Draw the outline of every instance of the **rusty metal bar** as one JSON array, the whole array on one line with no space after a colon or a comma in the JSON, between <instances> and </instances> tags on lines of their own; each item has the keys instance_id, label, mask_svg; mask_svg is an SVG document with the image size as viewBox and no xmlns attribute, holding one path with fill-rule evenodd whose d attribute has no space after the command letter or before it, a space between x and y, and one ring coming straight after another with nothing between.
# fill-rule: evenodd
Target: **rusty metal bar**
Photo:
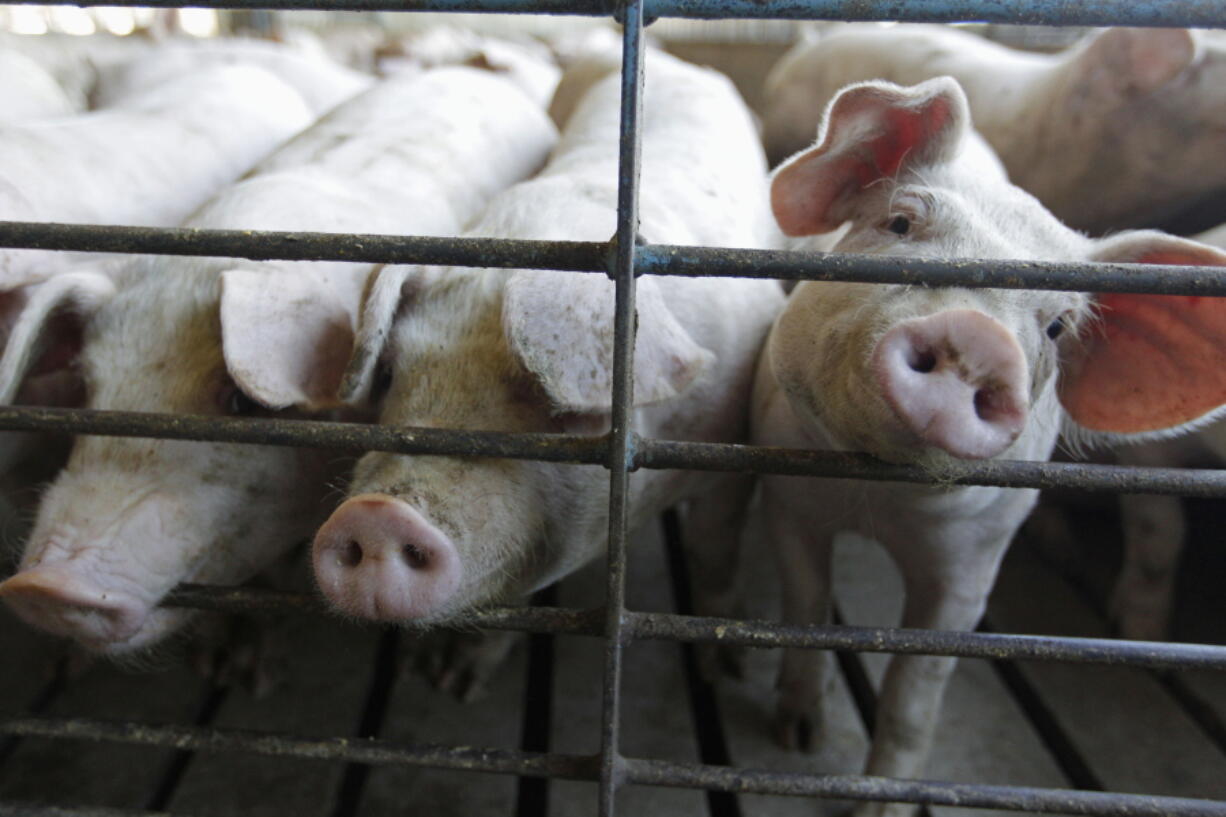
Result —
<instances>
[{"instance_id":1,"label":"rusty metal bar","mask_svg":"<svg viewBox=\"0 0 1226 817\"><path fill-rule=\"evenodd\" d=\"M774 0L768 3L761 0L647 0L642 11L648 21L658 17L776 19L823 19L853 21L892 20L910 22L992 22L1063 26L1104 26L1108 25L1226 27L1226 11L1217 0L1182 0L1176 3L1159 0L907 0ZM204 0L202 6L233 9L330 9L340 11L421 11L523 13L612 17L618 8L613 0L329 0L323 3L310 0ZM82 0L81 5L151 6L157 8L177 7L183 0ZM57 0L17 0L24 4L51 4Z\"/></svg>"},{"instance_id":2,"label":"rusty metal bar","mask_svg":"<svg viewBox=\"0 0 1226 817\"><path fill-rule=\"evenodd\" d=\"M624 758L625 781L642 785L711 789L730 792L908 802L921 804L1037 811L1118 817L1182 815L1189 817L1226 817L1226 803L1199 799L916 780L902 780L856 775L825 775L726 767L638 758ZM181 750L243 752L261 755L382 765L402 765L592 781L599 777L598 758L563 754L547 754L488 748L412 745L380 739L325 738L315 739L252 731L105 721L93 719L16 718L0 721L0 732L25 737L68 738L171 747Z\"/></svg>"},{"instance_id":3,"label":"rusty metal bar","mask_svg":"<svg viewBox=\"0 0 1226 817\"><path fill-rule=\"evenodd\" d=\"M0 221L0 247L172 255L242 257L257 260L273 259L423 264L607 272L611 249L609 243L482 238L461 238L79 225ZM695 276L727 276L797 280L836 280L875 283L1107 292L1111 291L1226 296L1226 270L1212 267L984 259L897 258L871 255L657 245L646 245L636 248L635 270L640 274Z\"/></svg>"},{"instance_id":4,"label":"rusty metal bar","mask_svg":"<svg viewBox=\"0 0 1226 817\"><path fill-rule=\"evenodd\" d=\"M636 249L639 218L639 191L641 160L641 129L644 56L642 42L642 0L624 0L619 10L623 28L620 100L617 223L613 244L615 253L609 273L615 282L613 367L611 397L611 429L608 439L609 490L606 594L605 599L605 656L603 676L597 812L600 817L616 817L616 795L624 779L620 739L621 679L627 631L625 601L626 550L630 511L630 484L636 437L634 430L634 353L636 337Z\"/></svg>"},{"instance_id":5,"label":"rusty metal bar","mask_svg":"<svg viewBox=\"0 0 1226 817\"><path fill-rule=\"evenodd\" d=\"M805 625L626 611L624 615L624 639L732 644L758 648L794 647L865 652L946 655L997 660L1029 660L1113 665L1153 669L1198 669L1226 671L1226 646L1125 640L832 625ZM314 596L264 589L181 584L163 601L164 605L233 613L264 614L288 613L329 614L326 606ZM499 607L476 611L465 618L465 627L600 637L605 634L603 607L585 610L564 608Z\"/></svg>"},{"instance_id":6,"label":"rusty metal bar","mask_svg":"<svg viewBox=\"0 0 1226 817\"><path fill-rule=\"evenodd\" d=\"M609 461L607 437L530 433L521 434L264 418L238 418L35 407L0 407L0 430L37 431L310 447L355 453L379 451L402 454L437 454L525 459L603 466ZM1071 488L1081 490L1214 497L1226 496L1226 470L1165 468L1000 460L959 462L942 471L886 463L864 454L635 438L634 468L711 470L922 483L940 482L952 485L989 485L1018 488Z\"/></svg>"},{"instance_id":7,"label":"rusty metal bar","mask_svg":"<svg viewBox=\"0 0 1226 817\"><path fill-rule=\"evenodd\" d=\"M170 813L159 811L147 811L85 806L60 806L36 803L0 800L0 817L171 817ZM181 813L174 817L185 817Z\"/></svg>"}]
</instances>

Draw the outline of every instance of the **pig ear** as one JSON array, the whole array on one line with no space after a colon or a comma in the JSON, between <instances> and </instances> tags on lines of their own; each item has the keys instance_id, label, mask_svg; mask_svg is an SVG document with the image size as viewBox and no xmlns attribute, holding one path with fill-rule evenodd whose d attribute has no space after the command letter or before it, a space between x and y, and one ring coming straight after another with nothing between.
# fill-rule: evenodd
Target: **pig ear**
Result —
<instances>
[{"instance_id":1,"label":"pig ear","mask_svg":"<svg viewBox=\"0 0 1226 817\"><path fill-rule=\"evenodd\" d=\"M1082 430L1137 440L1164 436L1171 431L1204 423L1221 414L1226 401L1226 367L1222 364L1226 340L1226 298L1105 293L1097 296L1098 314L1066 352L1059 388L1060 399L1072 421ZM1101 240L1090 260L1110 262L1226 267L1226 253L1206 245L1144 230Z\"/></svg>"},{"instance_id":2,"label":"pig ear","mask_svg":"<svg viewBox=\"0 0 1226 817\"><path fill-rule=\"evenodd\" d=\"M1191 66L1200 56L1200 42L1195 34L1187 29L1111 28L1091 39L1075 61L1074 68L1089 88L1099 93L1122 95L1152 92L1165 85Z\"/></svg>"},{"instance_id":3,"label":"pig ear","mask_svg":"<svg viewBox=\"0 0 1226 817\"><path fill-rule=\"evenodd\" d=\"M902 170L948 161L955 153L968 126L969 116L965 95L955 79L941 77L907 88L876 80L851 86L836 95L827 110L816 146L794 156L774 172L771 187L771 205L781 229L791 237L834 231L848 218L848 202L862 190L883 179L896 177Z\"/></svg>"},{"instance_id":4,"label":"pig ear","mask_svg":"<svg viewBox=\"0 0 1226 817\"><path fill-rule=\"evenodd\" d=\"M369 398L377 365L396 317L404 303L413 300L428 280L432 280L443 273L440 268L410 265L377 267L367 278L353 349L341 382L340 399L347 404L361 403Z\"/></svg>"},{"instance_id":5,"label":"pig ear","mask_svg":"<svg viewBox=\"0 0 1226 817\"><path fill-rule=\"evenodd\" d=\"M268 408L279 409L295 406L318 408L335 403L342 374L353 345L353 317L339 293L327 282L309 274L232 269L222 273L220 311L223 352L229 375L246 395Z\"/></svg>"},{"instance_id":6,"label":"pig ear","mask_svg":"<svg viewBox=\"0 0 1226 817\"><path fill-rule=\"evenodd\" d=\"M110 277L95 271L81 270L57 275L38 283L0 293L0 320L8 334L0 361L0 404L12 404L27 377L67 368L75 359L80 350L82 326L87 317L114 295L115 287Z\"/></svg>"},{"instance_id":7,"label":"pig ear","mask_svg":"<svg viewBox=\"0 0 1226 817\"><path fill-rule=\"evenodd\" d=\"M612 395L614 286L611 281L592 275L535 271L514 273L505 289L502 320L511 347L528 369L538 377L558 412L609 413ZM658 403L679 395L713 361L714 355L694 341L669 308L656 281L643 277L637 283L634 400L636 407Z\"/></svg>"}]
</instances>

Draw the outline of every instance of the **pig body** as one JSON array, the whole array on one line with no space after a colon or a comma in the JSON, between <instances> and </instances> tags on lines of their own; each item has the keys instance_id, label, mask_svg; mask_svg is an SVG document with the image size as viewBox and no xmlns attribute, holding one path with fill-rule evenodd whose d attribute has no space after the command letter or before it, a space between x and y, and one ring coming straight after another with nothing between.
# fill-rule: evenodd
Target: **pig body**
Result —
<instances>
[{"instance_id":1,"label":"pig body","mask_svg":"<svg viewBox=\"0 0 1226 817\"><path fill-rule=\"evenodd\" d=\"M78 440L63 472L45 495L18 573L0 585L0 596L26 621L104 653L122 653L150 645L179 626L187 613L154 608L164 594L181 581L234 583L248 578L312 532L342 461L314 450L85 437ZM118 293L87 312L79 365L86 375L89 407L220 415L321 415L334 405L337 382L351 349L355 308L369 264L257 262L217 259L136 261L123 272ZM187 222L191 227L456 234L488 195L537 169L557 136L543 111L506 82L471 69L448 69L385 83L343 105L273 155L244 180L220 194Z\"/></svg>"},{"instance_id":2,"label":"pig body","mask_svg":"<svg viewBox=\"0 0 1226 817\"><path fill-rule=\"evenodd\" d=\"M906 592L903 627L970 630L980 618L1004 551L1035 501L1037 491L939 485L942 472L961 459L1047 460L1063 421L1120 439L1210 420L1226 401L1226 382L1211 362L1189 363L1226 337L1226 304L1211 298L1155 297L808 282L797 286L764 348L754 393L753 442L786 447L865 451L887 461L916 464L932 472L936 485L763 476L762 501L780 562L785 620L808 624L826 621L831 605L831 553L835 534L851 529L880 542L900 566ZM845 89L829 107L818 143L777 170L771 185L776 218L799 247L845 225L835 251L935 257L1134 261L1222 265L1226 256L1210 247L1146 231L1093 241L1064 227L1029 194L1009 184L1000 165L970 129L964 96L951 78L938 78L909 89L874 81ZM876 775L913 778L921 773L943 691L955 658L895 655L885 675L867 772ZM803 745L820 734L820 700L832 672L829 654L788 649L781 668L776 726L784 744ZM1151 323L1148 309L1170 315L1166 327L1202 326L1207 339L1187 344L1163 336L1164 318ZM857 814L906 813L911 807L865 803Z\"/></svg>"},{"instance_id":3,"label":"pig body","mask_svg":"<svg viewBox=\"0 0 1226 817\"><path fill-rule=\"evenodd\" d=\"M0 122L13 121L71 114L83 108L83 101L74 102L52 76L34 61L20 53L0 50L0 75L6 78L0 89Z\"/></svg>"},{"instance_id":4,"label":"pig body","mask_svg":"<svg viewBox=\"0 0 1226 817\"><path fill-rule=\"evenodd\" d=\"M945 74L962 83L979 130L1003 160L1012 182L1033 194L1067 225L1097 233L1120 228L1158 226L1199 199L1226 189L1226 176L1213 172L1226 116L1220 95L1226 73L1226 42L1207 33L1184 30L1113 29L1105 31L1062 53L1050 55L1019 52L961 31L937 26L881 26L858 24L831 28L819 39L802 43L782 58L768 78L764 136L772 162L778 162L811 142L822 109L842 86L873 78L908 84Z\"/></svg>"},{"instance_id":5,"label":"pig body","mask_svg":"<svg viewBox=\"0 0 1226 817\"><path fill-rule=\"evenodd\" d=\"M404 457L372 452L359 461L348 499L321 529L313 546L317 582L334 607L360 617L428 623L456 620L483 604L517 600L579 567L605 550L608 521L608 477L602 469L523 461L476 461L455 457ZM420 294L422 272L388 269L375 280L368 297L363 335L370 338L370 350L356 358L347 381L352 393L382 381L380 423L518 432L601 433L609 428L613 286L602 278L545 271L452 270ZM641 234L651 242L767 247L777 240L765 206L763 163L750 117L728 80L713 73L649 51L644 99ZM783 297L776 283L762 281L647 278L638 281L634 429L645 436L729 442L744 439L748 393L757 349ZM605 240L615 231L619 86L614 76L596 82L574 113L550 162L537 178L514 187L491 203L472 235L541 239ZM734 525L750 484L741 476L654 471L636 473L631 480L631 522L636 525L682 499L693 498L686 536L707 545L698 570L708 587L730 579L731 568L719 554L733 555Z\"/></svg>"},{"instance_id":6,"label":"pig body","mask_svg":"<svg viewBox=\"0 0 1226 817\"><path fill-rule=\"evenodd\" d=\"M106 108L167 82L215 66L238 65L256 66L272 73L297 91L316 117L369 87L373 81L372 77L333 62L326 57L306 54L289 47L267 42L239 39L203 42L174 42L162 45L131 60L100 68L91 98L95 108Z\"/></svg>"},{"instance_id":7,"label":"pig body","mask_svg":"<svg viewBox=\"0 0 1226 817\"><path fill-rule=\"evenodd\" d=\"M313 118L295 91L266 72L253 68L223 68L200 73L138 95L109 110L61 118L0 126L0 220L169 226L180 222L211 195L242 174L284 140L307 125ZM32 250L0 250L0 282L5 290L46 276L81 260L79 256Z\"/></svg>"}]
</instances>

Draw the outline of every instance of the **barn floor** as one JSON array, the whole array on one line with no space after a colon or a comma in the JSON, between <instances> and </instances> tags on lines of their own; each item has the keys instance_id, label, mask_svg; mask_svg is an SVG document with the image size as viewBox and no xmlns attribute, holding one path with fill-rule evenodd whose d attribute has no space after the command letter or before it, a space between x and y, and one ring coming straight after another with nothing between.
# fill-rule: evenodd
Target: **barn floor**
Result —
<instances>
[{"instance_id":1,"label":"barn floor","mask_svg":"<svg viewBox=\"0 0 1226 817\"><path fill-rule=\"evenodd\" d=\"M432 689L418 674L402 667L397 633L310 617L276 624L279 686L258 700L242 687L215 687L183 662L167 658L145 670L127 671L99 663L67 672L62 645L35 635L6 612L0 613L0 717L23 713L204 725L311 736L373 735L398 741L591 753L598 746L602 642L592 638L534 636L517 647L484 698L465 705ZM1082 788L1226 799L1226 676L1206 672L1169 674L1095 666L963 660L952 683L927 778L972 782ZM524 815L595 815L595 784L398 767L372 767L235 754L193 753L116 744L0 738L0 814L19 814L22 803L138 809L193 815ZM778 651L751 651L746 679L710 687L698 681L690 648L676 644L637 643L628 648L624 677L623 752L633 756L783 769L855 772L862 761L874 692L886 656L842 656L842 684L829 702L827 746L816 756L794 756L774 747L768 729ZM1074 528L1090 546L1042 548L1023 536L1014 547L993 597L985 628L1005 632L1107 636L1102 603L1118 557L1114 513L1105 505L1079 509ZM1222 503L1188 502L1198 535L1182 571L1174 634L1182 640L1226 643L1226 602L1219 587L1226 570ZM813 802L788 798L715 794L679 789L631 787L619 794L620 815L814 815ZM848 624L890 624L898 611L898 581L882 552L865 542L847 542L840 553L839 608ZM659 529L638 536L628 584L629 606L642 610L674 610L676 563ZM555 604L588 607L604 593L601 571L593 567L558 586ZM752 569L755 617L773 617L768 563ZM824 803L822 813L835 813L840 804Z\"/></svg>"}]
</instances>

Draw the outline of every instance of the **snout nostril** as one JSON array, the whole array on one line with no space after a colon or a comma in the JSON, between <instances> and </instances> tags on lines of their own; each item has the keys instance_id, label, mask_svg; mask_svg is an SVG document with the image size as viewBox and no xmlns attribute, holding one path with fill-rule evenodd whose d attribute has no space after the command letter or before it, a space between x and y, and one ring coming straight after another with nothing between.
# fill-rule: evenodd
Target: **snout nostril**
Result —
<instances>
[{"instance_id":1,"label":"snout nostril","mask_svg":"<svg viewBox=\"0 0 1226 817\"><path fill-rule=\"evenodd\" d=\"M424 569L429 565L429 557L426 551L416 545L410 543L404 545L402 552L405 560L409 567L416 570Z\"/></svg>"},{"instance_id":2,"label":"snout nostril","mask_svg":"<svg viewBox=\"0 0 1226 817\"><path fill-rule=\"evenodd\" d=\"M936 355L930 350L911 349L907 361L909 367L914 371L923 374L931 372L936 368Z\"/></svg>"},{"instance_id":3,"label":"snout nostril","mask_svg":"<svg viewBox=\"0 0 1226 817\"><path fill-rule=\"evenodd\" d=\"M1003 410L1001 395L998 390L990 388L982 388L977 390L974 396L974 405L977 417L983 421L990 422L999 417Z\"/></svg>"},{"instance_id":4,"label":"snout nostril","mask_svg":"<svg viewBox=\"0 0 1226 817\"><path fill-rule=\"evenodd\" d=\"M352 568L358 566L361 562L363 558L363 551L361 545L355 540L350 540L340 554L340 561L346 567Z\"/></svg>"}]
</instances>

